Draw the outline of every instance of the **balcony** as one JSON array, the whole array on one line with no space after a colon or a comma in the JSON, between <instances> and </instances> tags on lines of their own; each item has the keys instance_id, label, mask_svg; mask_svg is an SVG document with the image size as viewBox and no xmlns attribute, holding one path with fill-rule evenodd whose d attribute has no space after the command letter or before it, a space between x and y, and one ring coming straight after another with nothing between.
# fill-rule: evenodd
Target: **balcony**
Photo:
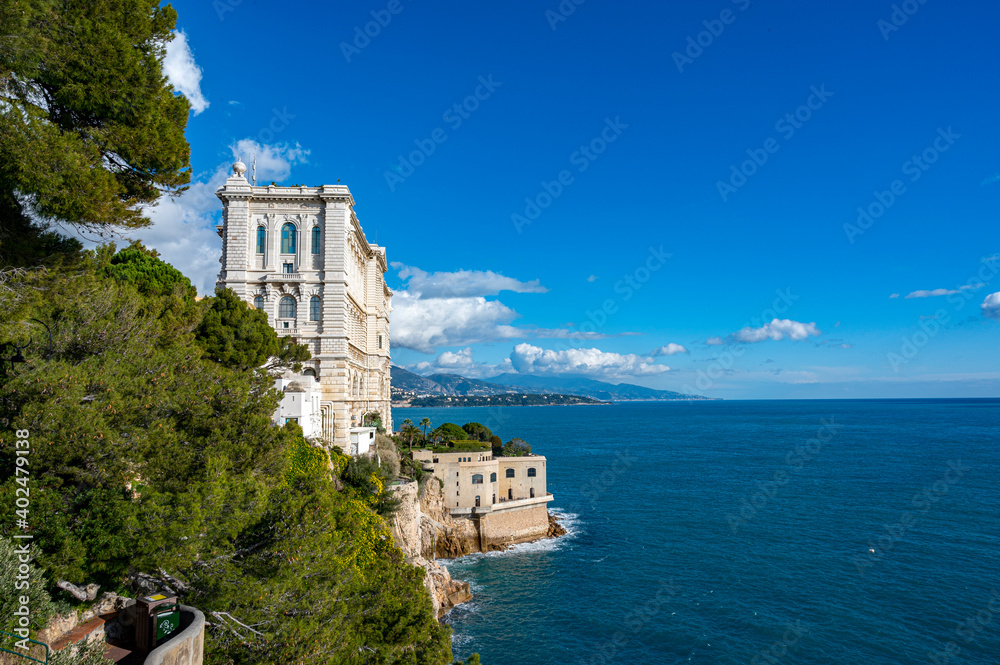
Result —
<instances>
[{"instance_id":1,"label":"balcony","mask_svg":"<svg viewBox=\"0 0 1000 665\"><path fill-rule=\"evenodd\" d=\"M272 273L267 275L266 280L269 282L298 282L303 281L304 277L299 273Z\"/></svg>"}]
</instances>

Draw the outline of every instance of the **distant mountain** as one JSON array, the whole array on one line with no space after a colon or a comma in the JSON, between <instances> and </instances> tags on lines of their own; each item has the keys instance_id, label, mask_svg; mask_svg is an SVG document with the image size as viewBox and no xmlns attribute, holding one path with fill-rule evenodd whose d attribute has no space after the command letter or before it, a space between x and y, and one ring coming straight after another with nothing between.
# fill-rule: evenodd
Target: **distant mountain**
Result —
<instances>
[{"instance_id":1,"label":"distant mountain","mask_svg":"<svg viewBox=\"0 0 1000 665\"><path fill-rule=\"evenodd\" d=\"M393 393L400 392L413 393L425 395L434 394L447 394L442 386L434 381L394 365L390 367L391 388Z\"/></svg>"},{"instance_id":2,"label":"distant mountain","mask_svg":"<svg viewBox=\"0 0 1000 665\"><path fill-rule=\"evenodd\" d=\"M544 394L548 393L571 394L590 397L604 401L623 401L646 400L664 401L685 400L701 400L712 399L697 395L691 395L671 391L654 389L627 383L613 384L583 377L564 376L560 377L552 377L506 373L490 379L493 383L517 388L521 390Z\"/></svg>"},{"instance_id":3,"label":"distant mountain","mask_svg":"<svg viewBox=\"0 0 1000 665\"><path fill-rule=\"evenodd\" d=\"M671 391L653 389L631 384L614 384L581 377L546 377L508 373L494 377L487 381L471 379L454 374L436 374L424 377L395 366L391 366L391 385L393 394L398 398L407 393L412 395L485 396L515 393L531 394L576 395L604 401L626 401L639 400L662 401L711 399L698 395L688 395Z\"/></svg>"}]
</instances>

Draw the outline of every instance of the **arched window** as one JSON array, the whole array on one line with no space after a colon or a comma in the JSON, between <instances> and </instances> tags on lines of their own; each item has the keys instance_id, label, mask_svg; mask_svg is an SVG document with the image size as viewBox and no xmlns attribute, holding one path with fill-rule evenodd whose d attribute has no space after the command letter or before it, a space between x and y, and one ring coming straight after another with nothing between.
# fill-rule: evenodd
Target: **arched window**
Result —
<instances>
[{"instance_id":1,"label":"arched window","mask_svg":"<svg viewBox=\"0 0 1000 665\"><path fill-rule=\"evenodd\" d=\"M264 300L262 296L259 295L254 297L253 301L254 307L258 310L262 310L264 306Z\"/></svg>"},{"instance_id":2,"label":"arched window","mask_svg":"<svg viewBox=\"0 0 1000 665\"><path fill-rule=\"evenodd\" d=\"M311 368L307 368L303 370L303 375L312 377L315 379L316 377L315 370Z\"/></svg>"},{"instance_id":3,"label":"arched window","mask_svg":"<svg viewBox=\"0 0 1000 665\"><path fill-rule=\"evenodd\" d=\"M496 482L497 480L497 474L494 472L490 474L490 482Z\"/></svg>"},{"instance_id":4,"label":"arched window","mask_svg":"<svg viewBox=\"0 0 1000 665\"><path fill-rule=\"evenodd\" d=\"M515 476L515 472L513 468L507 468L506 471L505 476L508 478L514 478Z\"/></svg>"},{"instance_id":5,"label":"arched window","mask_svg":"<svg viewBox=\"0 0 1000 665\"><path fill-rule=\"evenodd\" d=\"M312 296L310 300L310 310L309 321L319 321L320 319L321 302L319 296Z\"/></svg>"},{"instance_id":6,"label":"arched window","mask_svg":"<svg viewBox=\"0 0 1000 665\"><path fill-rule=\"evenodd\" d=\"M296 227L291 223L287 223L282 226L281 233L281 254L296 254Z\"/></svg>"},{"instance_id":7,"label":"arched window","mask_svg":"<svg viewBox=\"0 0 1000 665\"><path fill-rule=\"evenodd\" d=\"M264 226L258 226L256 234L256 253L261 254L265 253L266 241L266 230Z\"/></svg>"},{"instance_id":8,"label":"arched window","mask_svg":"<svg viewBox=\"0 0 1000 665\"><path fill-rule=\"evenodd\" d=\"M279 305L279 318L296 318L296 303L293 297L285 296L281 298Z\"/></svg>"},{"instance_id":9,"label":"arched window","mask_svg":"<svg viewBox=\"0 0 1000 665\"><path fill-rule=\"evenodd\" d=\"M531 467L527 469L527 476L530 477L536 477L536 468Z\"/></svg>"},{"instance_id":10,"label":"arched window","mask_svg":"<svg viewBox=\"0 0 1000 665\"><path fill-rule=\"evenodd\" d=\"M481 505L480 496L478 495L476 496L475 497L475 505L476 507L480 507Z\"/></svg>"},{"instance_id":11,"label":"arched window","mask_svg":"<svg viewBox=\"0 0 1000 665\"><path fill-rule=\"evenodd\" d=\"M311 248L312 254L316 255L321 253L321 230L319 226L314 226L312 230L312 239Z\"/></svg>"},{"instance_id":12,"label":"arched window","mask_svg":"<svg viewBox=\"0 0 1000 665\"><path fill-rule=\"evenodd\" d=\"M474 474L472 477L472 484L483 484L484 480L483 475L479 474Z\"/></svg>"}]
</instances>

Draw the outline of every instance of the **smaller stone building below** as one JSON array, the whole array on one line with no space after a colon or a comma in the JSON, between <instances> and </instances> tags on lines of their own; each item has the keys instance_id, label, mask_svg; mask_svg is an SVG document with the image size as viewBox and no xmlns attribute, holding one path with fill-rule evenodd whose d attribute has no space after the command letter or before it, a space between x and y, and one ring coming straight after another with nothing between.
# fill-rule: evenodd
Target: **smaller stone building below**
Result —
<instances>
[{"instance_id":1,"label":"smaller stone building below","mask_svg":"<svg viewBox=\"0 0 1000 665\"><path fill-rule=\"evenodd\" d=\"M314 438L322 436L321 399L321 392L319 384L312 375L294 373L289 371L274 380L274 388L283 394L278 408L273 415L272 419L277 425L281 426L288 422L295 422L301 427L306 438Z\"/></svg>"},{"instance_id":2,"label":"smaller stone building below","mask_svg":"<svg viewBox=\"0 0 1000 665\"><path fill-rule=\"evenodd\" d=\"M489 447L478 450L450 452L436 452L432 450L414 450L412 459L421 461L425 469L432 471L442 482L445 502L452 515L493 513L529 506L544 506L554 498L546 489L546 457L539 455L528 455L520 457L495 457Z\"/></svg>"}]
</instances>

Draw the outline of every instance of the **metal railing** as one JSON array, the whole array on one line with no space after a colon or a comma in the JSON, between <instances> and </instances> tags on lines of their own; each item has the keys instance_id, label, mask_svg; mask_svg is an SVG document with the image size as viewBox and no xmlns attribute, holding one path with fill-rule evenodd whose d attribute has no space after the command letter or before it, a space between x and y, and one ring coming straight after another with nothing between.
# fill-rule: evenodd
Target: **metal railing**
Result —
<instances>
[{"instance_id":1,"label":"metal railing","mask_svg":"<svg viewBox=\"0 0 1000 665\"><path fill-rule=\"evenodd\" d=\"M22 651L12 651L4 646L0 646L0 651L5 652L32 662L41 663L48 663L49 657L49 645L29 638L21 638L5 631L0 631L4 645L11 638L16 641L26 640L28 642L44 647L45 651L45 659L41 660L28 655Z\"/></svg>"}]
</instances>

